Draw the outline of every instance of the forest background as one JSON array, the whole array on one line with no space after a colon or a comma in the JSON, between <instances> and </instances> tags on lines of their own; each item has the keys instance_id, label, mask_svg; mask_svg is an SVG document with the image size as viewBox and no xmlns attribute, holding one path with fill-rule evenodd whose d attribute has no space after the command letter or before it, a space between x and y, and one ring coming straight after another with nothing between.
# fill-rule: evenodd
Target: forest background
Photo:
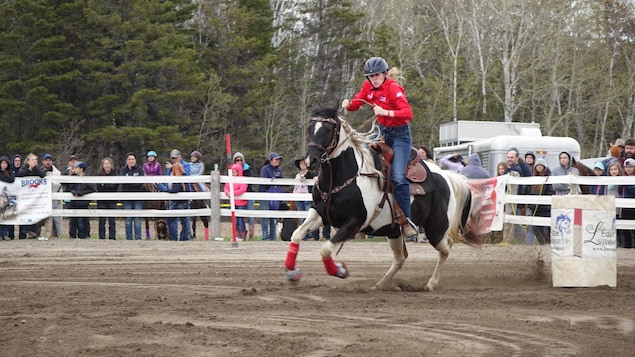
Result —
<instances>
[{"instance_id":1,"label":"forest background","mask_svg":"<svg viewBox=\"0 0 635 357\"><path fill-rule=\"evenodd\" d=\"M438 146L438 125L456 120L539 122L544 135L571 136L580 141L583 157L603 156L614 139L632 137L635 112L635 9L633 0L526 0L360 0L3 0L0 6L0 155L52 152L61 167L72 153L89 164L89 173L96 173L102 158L111 157L121 166L126 152L135 152L141 159L148 150L158 151L160 160L166 160L172 148L179 148L187 160L192 149L201 151L208 171L214 162L225 166L225 133L231 134L233 151L241 151L258 173L269 151L275 151L285 158L283 165L287 177L296 171L291 162L305 153L305 131L311 111L316 105L337 106L341 100L352 96L363 83L363 63L369 56L381 56L404 72L402 81L415 116L411 123L414 145ZM373 114L368 108L345 116L355 127Z\"/></svg>"}]
</instances>

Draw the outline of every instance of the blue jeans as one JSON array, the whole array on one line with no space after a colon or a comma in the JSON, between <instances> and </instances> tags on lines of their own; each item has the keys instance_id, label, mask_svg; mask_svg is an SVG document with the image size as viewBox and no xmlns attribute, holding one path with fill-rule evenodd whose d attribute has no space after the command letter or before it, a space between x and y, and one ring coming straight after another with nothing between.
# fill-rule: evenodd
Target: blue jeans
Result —
<instances>
[{"instance_id":1,"label":"blue jeans","mask_svg":"<svg viewBox=\"0 0 635 357\"><path fill-rule=\"evenodd\" d=\"M528 224L527 229L527 234L525 240L525 244L530 245L536 244L535 243L535 242L534 226L529 226ZM526 210L526 216L529 217L533 216L533 210L528 207Z\"/></svg>"},{"instance_id":2,"label":"blue jeans","mask_svg":"<svg viewBox=\"0 0 635 357\"><path fill-rule=\"evenodd\" d=\"M254 210L255 208L255 201L253 200L248 200L247 203L246 209L249 210ZM250 225L254 225L255 223L255 218L253 217L244 217L247 218L249 226Z\"/></svg>"},{"instance_id":3,"label":"blue jeans","mask_svg":"<svg viewBox=\"0 0 635 357\"><path fill-rule=\"evenodd\" d=\"M246 231L245 220L246 217L241 217L237 216L236 219L236 230L239 231ZM247 205L243 206L236 206L235 208L238 210L245 210L247 209Z\"/></svg>"},{"instance_id":4,"label":"blue jeans","mask_svg":"<svg viewBox=\"0 0 635 357\"><path fill-rule=\"evenodd\" d=\"M276 218L261 218L262 240L275 240L276 236ZM270 210L270 205L268 200L263 200L265 201L260 201L260 210Z\"/></svg>"},{"instance_id":5,"label":"blue jeans","mask_svg":"<svg viewBox=\"0 0 635 357\"><path fill-rule=\"evenodd\" d=\"M403 125L405 126L393 127L380 126L380 130L386 143L392 148L394 155L392 162L392 170L391 177L393 182L395 193L395 199L406 217L410 218L410 210L411 212L410 199L409 184L406 178L406 171L410 150L412 146L412 140L409 125Z\"/></svg>"},{"instance_id":6,"label":"blue jeans","mask_svg":"<svg viewBox=\"0 0 635 357\"><path fill-rule=\"evenodd\" d=\"M126 217L125 220L126 240L141 240L141 217ZM141 210L143 207L143 201L122 201L123 209L127 210L130 209ZM133 235L133 224L134 226L134 238Z\"/></svg>"},{"instance_id":7,"label":"blue jeans","mask_svg":"<svg viewBox=\"0 0 635 357\"><path fill-rule=\"evenodd\" d=\"M184 217L171 217L167 218L168 230L169 236L169 240L174 241L180 240L181 241L186 241L190 240L190 219L189 215ZM169 210L185 210L189 209L189 201L182 201L169 201ZM178 224L180 220L181 226L181 232L179 236L178 229Z\"/></svg>"},{"instance_id":8,"label":"blue jeans","mask_svg":"<svg viewBox=\"0 0 635 357\"><path fill-rule=\"evenodd\" d=\"M115 217L99 217L98 222L98 229L99 239L106 239L106 225L108 225L108 239L116 239L116 222ZM98 201L98 209L117 209L117 201Z\"/></svg>"}]
</instances>

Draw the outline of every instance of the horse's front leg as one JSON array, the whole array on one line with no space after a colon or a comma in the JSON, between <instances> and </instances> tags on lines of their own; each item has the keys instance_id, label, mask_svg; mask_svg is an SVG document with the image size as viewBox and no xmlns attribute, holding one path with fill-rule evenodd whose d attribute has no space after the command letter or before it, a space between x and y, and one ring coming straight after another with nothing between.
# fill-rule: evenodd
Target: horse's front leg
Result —
<instances>
[{"instance_id":1,"label":"horse's front leg","mask_svg":"<svg viewBox=\"0 0 635 357\"><path fill-rule=\"evenodd\" d=\"M400 236L392 239L388 239L389 245L393 253L393 259L392 264L388 271L382 278L374 287L378 290L386 291L389 290L393 290L400 291L401 289L393 283L393 279L394 275L401 269L407 257L406 252L406 248L404 240L405 239Z\"/></svg>"},{"instance_id":2,"label":"horse's front leg","mask_svg":"<svg viewBox=\"0 0 635 357\"><path fill-rule=\"evenodd\" d=\"M313 231L323 226L322 219L315 209L309 208L308 215L304 222L293 232L287 255L285 262L287 280L295 282L300 280L301 276L300 270L296 266L296 261L300 243L305 235L310 231Z\"/></svg>"},{"instance_id":3,"label":"horse's front leg","mask_svg":"<svg viewBox=\"0 0 635 357\"><path fill-rule=\"evenodd\" d=\"M360 226L353 222L342 225L331 239L324 243L320 251L323 261L324 266L328 274L342 279L348 277L349 272L346 266L343 262L335 263L332 257L332 253L338 243L344 242L346 240L353 237L360 230Z\"/></svg>"}]
</instances>

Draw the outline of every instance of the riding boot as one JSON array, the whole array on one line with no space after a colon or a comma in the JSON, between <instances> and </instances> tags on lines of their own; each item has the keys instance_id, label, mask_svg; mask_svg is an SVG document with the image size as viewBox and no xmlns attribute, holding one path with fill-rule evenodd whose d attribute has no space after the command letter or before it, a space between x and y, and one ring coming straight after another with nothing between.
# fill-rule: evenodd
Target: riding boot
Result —
<instances>
[{"instance_id":1,"label":"riding boot","mask_svg":"<svg viewBox=\"0 0 635 357\"><path fill-rule=\"evenodd\" d=\"M204 229L204 240L207 240L205 241L209 240L209 229L210 228L206 227Z\"/></svg>"},{"instance_id":2,"label":"riding boot","mask_svg":"<svg viewBox=\"0 0 635 357\"><path fill-rule=\"evenodd\" d=\"M249 224L248 234L249 236L249 240L253 240L254 232L254 224Z\"/></svg>"},{"instance_id":3,"label":"riding boot","mask_svg":"<svg viewBox=\"0 0 635 357\"><path fill-rule=\"evenodd\" d=\"M418 237L418 233L416 229L414 224L406 217L401 209L396 209L396 221L400 224L401 228L402 234L407 241L412 241L416 242Z\"/></svg>"}]
</instances>

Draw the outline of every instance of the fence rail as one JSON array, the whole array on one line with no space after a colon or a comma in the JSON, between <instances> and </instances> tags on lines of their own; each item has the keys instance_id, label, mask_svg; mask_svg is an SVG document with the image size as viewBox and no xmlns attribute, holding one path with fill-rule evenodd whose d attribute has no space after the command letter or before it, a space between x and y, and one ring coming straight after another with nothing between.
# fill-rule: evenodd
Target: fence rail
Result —
<instances>
[{"instance_id":1,"label":"fence rail","mask_svg":"<svg viewBox=\"0 0 635 357\"><path fill-rule=\"evenodd\" d=\"M300 184L312 186L314 181L309 179L302 183L294 179L270 179L254 177L233 177L221 175L219 171L213 171L211 175L193 176L135 176L50 176L52 183L66 184L79 182L94 183L116 183L120 184L139 183L177 183L184 182L195 183L202 182L210 185L211 192L166 193L162 192L125 192L103 193L97 192L74 198L70 192L54 192L51 199L60 201L81 200L95 201L106 200L122 201L127 200L169 200L174 199L205 200L209 202L209 208L204 208L185 210L127 210L121 209L111 210L91 208L87 209L54 209L52 215L66 217L124 217L128 216L139 217L176 217L185 215L192 216L210 216L212 236L220 236L220 217L231 217L231 209L222 208L222 203L228 203L231 199L222 191L222 184L236 182L258 185L275 185L287 187L286 191L291 191L291 186ZM507 176L508 192L519 185L550 184L565 183L573 186L580 185L631 185L635 183L632 177L590 177L576 176L522 177ZM312 194L248 192L241 195L240 199L249 200L312 201ZM305 211L242 210L236 210L235 215L239 217L252 217L303 218L307 216ZM505 194L502 204L515 205L536 204L551 205L551 196ZM551 219L547 217L522 216L506 213L504 217L504 223L543 226L551 225ZM616 208L635 208L635 199L623 198L616 198ZM617 220L617 228L622 229L635 229L635 220Z\"/></svg>"}]
</instances>

